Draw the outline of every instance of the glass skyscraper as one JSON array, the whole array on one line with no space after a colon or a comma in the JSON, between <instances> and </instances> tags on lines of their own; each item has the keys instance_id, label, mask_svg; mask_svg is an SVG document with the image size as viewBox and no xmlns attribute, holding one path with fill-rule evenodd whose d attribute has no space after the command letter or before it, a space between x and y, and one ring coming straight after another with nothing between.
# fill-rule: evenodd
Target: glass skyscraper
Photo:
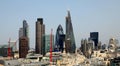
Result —
<instances>
[{"instance_id":1,"label":"glass skyscraper","mask_svg":"<svg viewBox=\"0 0 120 66\"><path fill-rule=\"evenodd\" d=\"M56 32L56 35L55 40L56 38L55 43L55 51L59 51L63 52L63 45L65 37L62 26L60 25L59 25Z\"/></svg>"},{"instance_id":2,"label":"glass skyscraper","mask_svg":"<svg viewBox=\"0 0 120 66\"><path fill-rule=\"evenodd\" d=\"M99 35L99 33L97 32L90 32L90 39L93 40L95 45L94 46L96 50L98 47Z\"/></svg>"},{"instance_id":3,"label":"glass skyscraper","mask_svg":"<svg viewBox=\"0 0 120 66\"><path fill-rule=\"evenodd\" d=\"M26 20L23 20L23 25L19 30L19 38L24 36L25 37L29 38L28 32L29 34L29 28L28 24Z\"/></svg>"},{"instance_id":4,"label":"glass skyscraper","mask_svg":"<svg viewBox=\"0 0 120 66\"><path fill-rule=\"evenodd\" d=\"M25 58L28 53L29 47L30 47L29 44L29 39L28 32L29 28L28 30L28 24L26 20L23 20L23 27L19 29L19 52L20 58Z\"/></svg>"},{"instance_id":5,"label":"glass skyscraper","mask_svg":"<svg viewBox=\"0 0 120 66\"><path fill-rule=\"evenodd\" d=\"M19 38L22 37L23 37L23 28L19 28Z\"/></svg>"},{"instance_id":6,"label":"glass skyscraper","mask_svg":"<svg viewBox=\"0 0 120 66\"><path fill-rule=\"evenodd\" d=\"M27 21L25 20L23 20L23 35L24 37L28 37L28 26L29 28Z\"/></svg>"},{"instance_id":7,"label":"glass skyscraper","mask_svg":"<svg viewBox=\"0 0 120 66\"><path fill-rule=\"evenodd\" d=\"M68 15L66 17L66 35L65 39L66 47L66 51L70 53L75 53L76 46L75 41L73 30L72 21L71 20L70 11L68 11Z\"/></svg>"},{"instance_id":8,"label":"glass skyscraper","mask_svg":"<svg viewBox=\"0 0 120 66\"><path fill-rule=\"evenodd\" d=\"M29 26L26 20L23 20L23 36L28 38L28 47L30 50L29 38Z\"/></svg>"},{"instance_id":9,"label":"glass skyscraper","mask_svg":"<svg viewBox=\"0 0 120 66\"><path fill-rule=\"evenodd\" d=\"M50 37L51 35L45 35L45 54L48 52L50 52ZM52 47L52 51L54 51L54 35L52 35Z\"/></svg>"}]
</instances>

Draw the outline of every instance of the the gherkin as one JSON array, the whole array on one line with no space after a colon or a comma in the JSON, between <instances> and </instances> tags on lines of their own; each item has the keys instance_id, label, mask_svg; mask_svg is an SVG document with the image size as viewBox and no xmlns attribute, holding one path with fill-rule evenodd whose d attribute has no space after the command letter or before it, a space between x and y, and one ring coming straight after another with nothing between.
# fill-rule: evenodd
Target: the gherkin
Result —
<instances>
[{"instance_id":1,"label":"the gherkin","mask_svg":"<svg viewBox=\"0 0 120 66\"><path fill-rule=\"evenodd\" d=\"M55 40L56 38L55 43L55 51L59 51L63 52L63 44L65 36L63 30L62 26L60 25L59 25L56 32L56 35Z\"/></svg>"},{"instance_id":2,"label":"the gherkin","mask_svg":"<svg viewBox=\"0 0 120 66\"><path fill-rule=\"evenodd\" d=\"M70 53L75 53L76 47L74 35L72 23L70 13L70 11L68 11L68 15L66 17L66 34L65 38L66 46L66 51Z\"/></svg>"}]
</instances>

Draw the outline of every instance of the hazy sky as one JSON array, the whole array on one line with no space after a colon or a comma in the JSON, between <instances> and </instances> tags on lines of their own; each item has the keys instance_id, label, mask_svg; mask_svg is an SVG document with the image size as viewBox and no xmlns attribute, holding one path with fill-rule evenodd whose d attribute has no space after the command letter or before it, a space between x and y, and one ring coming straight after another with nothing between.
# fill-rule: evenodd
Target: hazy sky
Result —
<instances>
[{"instance_id":1,"label":"hazy sky","mask_svg":"<svg viewBox=\"0 0 120 66\"><path fill-rule=\"evenodd\" d=\"M89 33L92 32L96 31L99 32L99 38L102 43L106 43L107 44L110 37L114 37L118 39L119 41L120 37L120 0L0 0L0 44L7 44L10 36L12 41L19 39L18 38L18 31L21 26L22 28L22 22L24 19L27 20L27 21L29 25L30 45L33 49L34 48L35 42L35 23L37 19L38 18L42 18L44 19L44 23L46 27L46 34L49 34L51 29L52 27L55 35L56 31L56 30L59 24L61 24L65 33L65 17L67 14L67 10L69 9L71 13L73 27L76 41L77 47L79 47L81 42L81 39L87 38L89 37Z\"/></svg>"}]
</instances>

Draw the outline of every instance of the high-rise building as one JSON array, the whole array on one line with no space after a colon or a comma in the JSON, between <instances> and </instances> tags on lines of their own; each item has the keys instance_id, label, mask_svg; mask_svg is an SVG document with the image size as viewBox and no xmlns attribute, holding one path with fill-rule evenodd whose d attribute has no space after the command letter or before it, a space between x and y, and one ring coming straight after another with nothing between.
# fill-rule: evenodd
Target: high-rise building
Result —
<instances>
[{"instance_id":1,"label":"high-rise building","mask_svg":"<svg viewBox=\"0 0 120 66\"><path fill-rule=\"evenodd\" d=\"M19 38L24 36L25 37L29 38L28 32L29 34L29 29L28 24L26 20L23 20L23 25L19 30Z\"/></svg>"},{"instance_id":2,"label":"high-rise building","mask_svg":"<svg viewBox=\"0 0 120 66\"><path fill-rule=\"evenodd\" d=\"M29 48L29 43L28 30L28 25L26 20L23 20L23 27L19 29L19 52L20 58L25 58L28 52Z\"/></svg>"},{"instance_id":3,"label":"high-rise building","mask_svg":"<svg viewBox=\"0 0 120 66\"><path fill-rule=\"evenodd\" d=\"M99 38L99 33L97 32L90 32L90 39L94 41L94 44L96 46L94 46L96 50L98 48L98 44Z\"/></svg>"},{"instance_id":4,"label":"high-rise building","mask_svg":"<svg viewBox=\"0 0 120 66\"><path fill-rule=\"evenodd\" d=\"M36 24L36 43L35 50L37 54L41 54L44 55L45 53L45 25L43 23L43 18L38 18Z\"/></svg>"},{"instance_id":5,"label":"high-rise building","mask_svg":"<svg viewBox=\"0 0 120 66\"><path fill-rule=\"evenodd\" d=\"M45 53L50 52L50 37L51 35L45 35ZM52 35L52 47L52 51L54 51L54 35Z\"/></svg>"},{"instance_id":6,"label":"high-rise building","mask_svg":"<svg viewBox=\"0 0 120 66\"><path fill-rule=\"evenodd\" d=\"M65 49L66 53L72 53L71 50L72 50L71 45L71 40L70 39L66 39L65 42Z\"/></svg>"},{"instance_id":7,"label":"high-rise building","mask_svg":"<svg viewBox=\"0 0 120 66\"><path fill-rule=\"evenodd\" d=\"M91 40L86 41L88 40L87 39L83 40L82 38L81 43L81 51L83 54L84 55L88 58L90 58L92 54L93 50L93 43L95 43Z\"/></svg>"},{"instance_id":8,"label":"high-rise building","mask_svg":"<svg viewBox=\"0 0 120 66\"><path fill-rule=\"evenodd\" d=\"M30 50L29 39L29 28L28 24L26 20L23 20L23 36L28 38L28 46Z\"/></svg>"},{"instance_id":9,"label":"high-rise building","mask_svg":"<svg viewBox=\"0 0 120 66\"><path fill-rule=\"evenodd\" d=\"M71 20L70 11L68 11L68 15L66 17L66 34L65 39L66 49L70 49L69 48L71 49L66 51L69 51L69 53L75 53L76 47L74 35L73 31L72 22ZM68 47L66 46L71 45ZM69 44L68 45L68 43L69 43Z\"/></svg>"},{"instance_id":10,"label":"high-rise building","mask_svg":"<svg viewBox=\"0 0 120 66\"><path fill-rule=\"evenodd\" d=\"M28 45L29 47L28 42L28 38L23 36L24 37L20 37L19 40L19 57L22 58L26 58L26 56L28 53L29 48Z\"/></svg>"},{"instance_id":11,"label":"high-rise building","mask_svg":"<svg viewBox=\"0 0 120 66\"><path fill-rule=\"evenodd\" d=\"M63 52L64 47L63 46L65 38L65 36L63 32L63 29L61 25L59 25L56 32L56 36L55 39L56 37L55 44L55 51L59 51Z\"/></svg>"},{"instance_id":12,"label":"high-rise building","mask_svg":"<svg viewBox=\"0 0 120 66\"><path fill-rule=\"evenodd\" d=\"M26 20L23 20L23 36L28 37L28 25Z\"/></svg>"},{"instance_id":13,"label":"high-rise building","mask_svg":"<svg viewBox=\"0 0 120 66\"><path fill-rule=\"evenodd\" d=\"M23 36L23 28L20 28L19 31L19 38Z\"/></svg>"}]
</instances>

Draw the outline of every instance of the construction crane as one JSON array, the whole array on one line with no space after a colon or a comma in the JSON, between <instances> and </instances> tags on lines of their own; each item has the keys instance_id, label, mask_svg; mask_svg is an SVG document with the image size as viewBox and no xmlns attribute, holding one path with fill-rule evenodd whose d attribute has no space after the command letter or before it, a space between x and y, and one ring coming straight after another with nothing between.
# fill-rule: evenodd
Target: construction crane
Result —
<instances>
[{"instance_id":1,"label":"construction crane","mask_svg":"<svg viewBox=\"0 0 120 66\"><path fill-rule=\"evenodd\" d=\"M16 40L14 44L15 48L15 52L17 49L17 41L19 40Z\"/></svg>"},{"instance_id":2,"label":"construction crane","mask_svg":"<svg viewBox=\"0 0 120 66\"><path fill-rule=\"evenodd\" d=\"M12 53L10 44L11 42L11 38L9 38L8 45L8 54L7 52L8 56L7 54L8 57L12 57L12 54L10 53ZM16 40L13 45L14 47L15 45L15 52L17 48L16 45L18 40Z\"/></svg>"},{"instance_id":3,"label":"construction crane","mask_svg":"<svg viewBox=\"0 0 120 66\"><path fill-rule=\"evenodd\" d=\"M8 57L11 57L11 53L10 42L11 38L9 38L8 45Z\"/></svg>"},{"instance_id":4,"label":"construction crane","mask_svg":"<svg viewBox=\"0 0 120 66\"><path fill-rule=\"evenodd\" d=\"M50 41L50 65L52 65L52 31L54 30L51 29Z\"/></svg>"}]
</instances>

